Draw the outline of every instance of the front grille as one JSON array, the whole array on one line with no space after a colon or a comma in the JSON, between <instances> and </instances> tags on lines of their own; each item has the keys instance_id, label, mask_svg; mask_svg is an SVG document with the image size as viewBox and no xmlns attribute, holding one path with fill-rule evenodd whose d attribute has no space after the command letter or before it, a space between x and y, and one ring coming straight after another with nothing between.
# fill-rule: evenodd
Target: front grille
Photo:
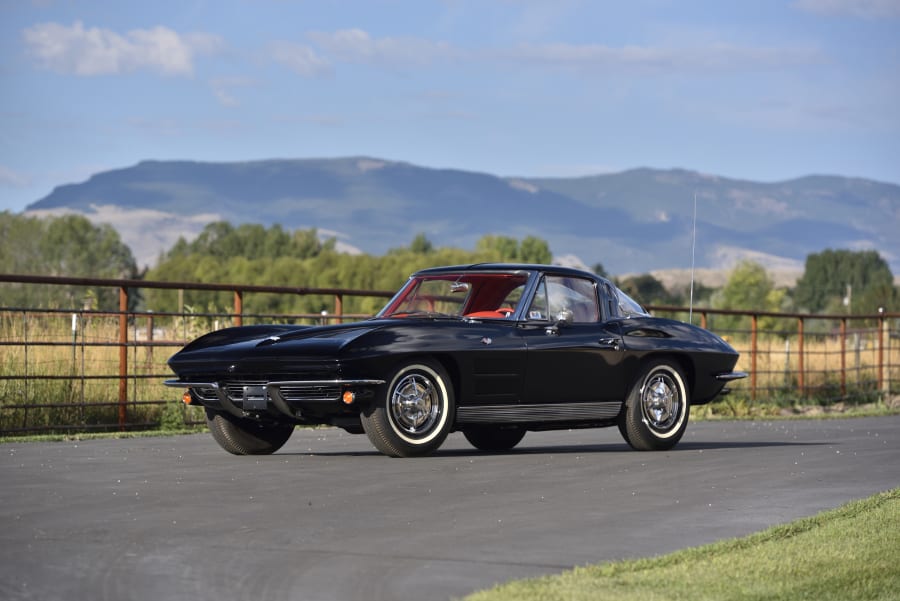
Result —
<instances>
[{"instance_id":1,"label":"front grille","mask_svg":"<svg viewBox=\"0 0 900 601\"><path fill-rule=\"evenodd\" d=\"M336 401L340 399L342 391L341 386L336 384L292 384L279 387L279 391L282 397L288 402L321 401Z\"/></svg>"},{"instance_id":2,"label":"front grille","mask_svg":"<svg viewBox=\"0 0 900 601\"><path fill-rule=\"evenodd\" d=\"M193 387L192 391L196 397L202 401L213 402L218 402L218 397L216 388L204 387Z\"/></svg>"},{"instance_id":3,"label":"front grille","mask_svg":"<svg viewBox=\"0 0 900 601\"><path fill-rule=\"evenodd\" d=\"M239 381L227 381L222 384L229 399L233 402L242 402L244 398L244 386L257 387L264 388L268 382L264 380L243 380Z\"/></svg>"},{"instance_id":4,"label":"front grille","mask_svg":"<svg viewBox=\"0 0 900 601\"><path fill-rule=\"evenodd\" d=\"M303 383L293 383L277 387L278 392L285 401L293 403L312 401L326 402L340 400L342 392L341 384ZM219 383L221 388L231 402L241 405L245 398L245 387L252 387L256 390L263 389L267 386L268 382L264 380L233 380ZM193 387L193 392L201 401L212 402L218 402L217 389L210 387Z\"/></svg>"}]
</instances>

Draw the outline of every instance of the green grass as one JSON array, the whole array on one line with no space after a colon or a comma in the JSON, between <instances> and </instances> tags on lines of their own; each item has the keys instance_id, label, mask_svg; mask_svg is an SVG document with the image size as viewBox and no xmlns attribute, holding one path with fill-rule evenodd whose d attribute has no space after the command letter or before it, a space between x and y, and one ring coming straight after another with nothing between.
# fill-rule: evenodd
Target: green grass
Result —
<instances>
[{"instance_id":1,"label":"green grass","mask_svg":"<svg viewBox=\"0 0 900 601\"><path fill-rule=\"evenodd\" d=\"M879 600L897 600L900 591L900 487L816 516L773 528L744 538L728 540L655 558L619 562L579 568L557 575L513 582L467 596L464 601L647 601L812 600L816 601Z\"/></svg>"},{"instance_id":2,"label":"green grass","mask_svg":"<svg viewBox=\"0 0 900 601\"><path fill-rule=\"evenodd\" d=\"M4 436L0 436L0 444L15 443L62 442L98 440L131 439L136 438L157 438L175 435L194 434L208 431L206 425L186 426L181 428L164 431L160 429L107 432L78 432Z\"/></svg>"}]
</instances>

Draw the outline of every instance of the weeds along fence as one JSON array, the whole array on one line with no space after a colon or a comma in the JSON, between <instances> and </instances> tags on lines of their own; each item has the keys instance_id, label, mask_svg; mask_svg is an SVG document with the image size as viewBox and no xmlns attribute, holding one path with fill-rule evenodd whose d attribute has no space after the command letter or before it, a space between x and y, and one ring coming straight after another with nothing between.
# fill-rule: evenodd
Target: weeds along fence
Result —
<instances>
[{"instance_id":1,"label":"weeds along fence","mask_svg":"<svg viewBox=\"0 0 900 601\"><path fill-rule=\"evenodd\" d=\"M152 429L164 425L183 425L199 421L203 414L188 411L173 400L173 390L162 385L163 380L173 377L166 364L169 357L191 340L207 332L224 327L256 323L318 324L360 320L370 315L344 313L344 298L354 296L388 299L393 291L158 282L139 280L31 276L0 274L0 436L44 432L128 430ZM2 306L4 284L118 289L118 311L101 311L86 309L40 309ZM137 292L143 289L164 289L180 291L208 291L232 293L233 303L230 312L198 312L180 302L171 312L131 310ZM307 314L248 314L242 310L246 294L300 295L330 298L334 310Z\"/></svg>"},{"instance_id":2,"label":"weeds along fence","mask_svg":"<svg viewBox=\"0 0 900 601\"><path fill-rule=\"evenodd\" d=\"M747 372L750 378L732 383L733 397L756 403L764 402L779 407L802 406L812 404L827 407L837 405L860 405L889 402L895 405L900 396L900 313L881 312L870 315L809 314L700 309L693 309L693 321L725 338L741 354L736 369ZM691 311L684 307L651 307L654 314L689 320Z\"/></svg>"},{"instance_id":3,"label":"weeds along fence","mask_svg":"<svg viewBox=\"0 0 900 601\"><path fill-rule=\"evenodd\" d=\"M389 299L394 292L332 288L310 288L28 276L0 275L0 436L26 433L149 429L202 421L202 414L177 402L177 393L161 383L172 376L165 361L187 342L208 331L234 325L273 322L305 324L334 323L363 319L369 315L343 313L345 296ZM727 338L741 354L737 369L749 372L750 378L733 383L730 398L753 404L818 405L879 403L894 398L900 391L900 314L882 313L864 316L836 315L811 315L696 309L691 313L683 307L649 307L656 314L694 322ZM4 307L2 291L4 285L100 287L118 290L118 311ZM167 312L132 309L137 291L154 288L182 291L211 291L231 293L232 307L228 312L196 312L180 303ZM306 314L248 314L242 309L246 294L314 295L329 300L333 310Z\"/></svg>"}]
</instances>

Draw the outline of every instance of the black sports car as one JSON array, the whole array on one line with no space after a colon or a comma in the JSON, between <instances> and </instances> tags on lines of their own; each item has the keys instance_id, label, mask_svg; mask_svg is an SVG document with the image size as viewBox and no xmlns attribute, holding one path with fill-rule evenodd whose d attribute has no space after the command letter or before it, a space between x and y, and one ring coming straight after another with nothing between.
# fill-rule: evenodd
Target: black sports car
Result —
<instances>
[{"instance_id":1,"label":"black sports car","mask_svg":"<svg viewBox=\"0 0 900 601\"><path fill-rule=\"evenodd\" d=\"M739 354L723 340L709 331L683 322L653 317L608 280L579 270L553 265L480 264L426 269L416 273L374 318L356 323L324 326L260 325L224 329L196 338L168 361L178 378L165 384L186 389L184 402L204 406L212 436L225 450L237 454L269 454L283 446L296 425L330 424L354 433L366 433L375 448L389 456L424 456L436 450L451 431L459 431L478 449L496 451L512 449L529 430L617 426L630 447L640 450L669 450L682 438L692 405L707 403L726 390L726 384L747 374L733 371Z\"/></svg>"}]
</instances>

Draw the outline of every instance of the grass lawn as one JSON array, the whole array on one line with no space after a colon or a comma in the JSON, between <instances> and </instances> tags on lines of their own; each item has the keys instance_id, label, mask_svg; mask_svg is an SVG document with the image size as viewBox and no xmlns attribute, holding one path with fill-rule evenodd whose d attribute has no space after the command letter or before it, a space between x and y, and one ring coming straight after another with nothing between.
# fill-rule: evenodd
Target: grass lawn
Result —
<instances>
[{"instance_id":1,"label":"grass lawn","mask_svg":"<svg viewBox=\"0 0 900 601\"><path fill-rule=\"evenodd\" d=\"M744 538L728 540L655 558L619 562L579 568L557 575L508 583L466 597L464 601L632 601L678 600L693 601L761 600L812 600L817 601L900 600L900 487L822 514L770 529Z\"/></svg>"}]
</instances>

